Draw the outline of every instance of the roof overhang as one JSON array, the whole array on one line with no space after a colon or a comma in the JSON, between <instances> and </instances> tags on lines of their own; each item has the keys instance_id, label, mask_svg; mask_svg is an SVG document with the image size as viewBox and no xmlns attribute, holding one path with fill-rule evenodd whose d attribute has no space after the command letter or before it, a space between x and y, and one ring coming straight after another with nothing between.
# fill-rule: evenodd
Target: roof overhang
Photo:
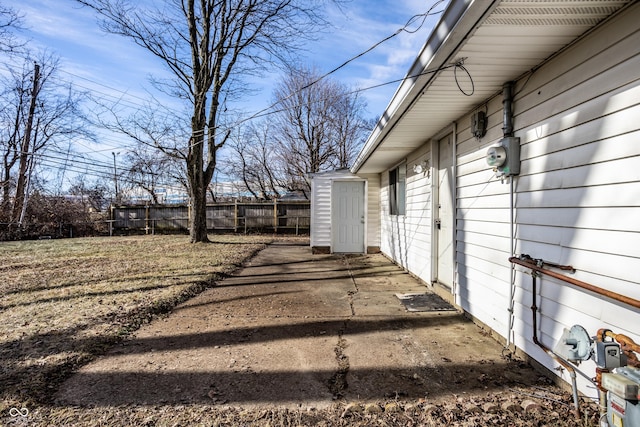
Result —
<instances>
[{"instance_id":1,"label":"roof overhang","mask_svg":"<svg viewBox=\"0 0 640 427\"><path fill-rule=\"evenodd\" d=\"M605 20L635 0L452 0L434 29L367 140L351 169L352 173L379 173L390 168L444 129L454 121L500 91L504 83L516 79L538 66ZM469 74L452 66L462 60Z\"/></svg>"}]
</instances>

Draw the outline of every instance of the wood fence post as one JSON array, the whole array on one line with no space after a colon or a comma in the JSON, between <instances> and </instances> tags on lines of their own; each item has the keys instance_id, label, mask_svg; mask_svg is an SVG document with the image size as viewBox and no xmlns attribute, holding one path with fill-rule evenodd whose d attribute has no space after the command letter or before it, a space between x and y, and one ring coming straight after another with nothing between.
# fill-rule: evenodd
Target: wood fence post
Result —
<instances>
[{"instance_id":1,"label":"wood fence post","mask_svg":"<svg viewBox=\"0 0 640 427\"><path fill-rule=\"evenodd\" d=\"M149 233L149 232L150 208L148 204L145 207L145 234L148 235Z\"/></svg>"},{"instance_id":2,"label":"wood fence post","mask_svg":"<svg viewBox=\"0 0 640 427\"><path fill-rule=\"evenodd\" d=\"M113 203L110 207L110 217L111 221L109 221L109 235L110 237L113 236L113 230L115 222L115 214L114 207Z\"/></svg>"},{"instance_id":3,"label":"wood fence post","mask_svg":"<svg viewBox=\"0 0 640 427\"><path fill-rule=\"evenodd\" d=\"M189 202L187 206L187 229L190 229L191 219L191 200L189 200Z\"/></svg>"},{"instance_id":4,"label":"wood fence post","mask_svg":"<svg viewBox=\"0 0 640 427\"><path fill-rule=\"evenodd\" d=\"M234 232L237 232L238 230L239 219L238 216L238 202L236 198L234 201Z\"/></svg>"},{"instance_id":5,"label":"wood fence post","mask_svg":"<svg viewBox=\"0 0 640 427\"><path fill-rule=\"evenodd\" d=\"M274 232L277 233L278 227L278 201L275 197L274 200L274 208L273 212L274 212L273 216L274 222Z\"/></svg>"}]
</instances>

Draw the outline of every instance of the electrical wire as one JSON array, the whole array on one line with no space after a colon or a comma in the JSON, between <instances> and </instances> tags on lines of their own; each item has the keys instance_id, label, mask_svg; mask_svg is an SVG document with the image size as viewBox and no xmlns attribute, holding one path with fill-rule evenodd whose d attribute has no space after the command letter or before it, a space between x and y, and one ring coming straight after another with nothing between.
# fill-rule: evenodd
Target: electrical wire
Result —
<instances>
[{"instance_id":1,"label":"electrical wire","mask_svg":"<svg viewBox=\"0 0 640 427\"><path fill-rule=\"evenodd\" d=\"M532 77L538 69L538 67L533 67L528 73L527 79L525 81L522 85L522 86L513 96L514 98L518 96L525 88L529 82Z\"/></svg>"},{"instance_id":2,"label":"electrical wire","mask_svg":"<svg viewBox=\"0 0 640 427\"><path fill-rule=\"evenodd\" d=\"M213 133L213 137L217 137L223 132L228 132L251 120L279 113L287 110L287 108L273 109L279 104L291 97L309 88L375 49L392 38L403 32L413 34L423 27L428 17L442 12L443 11L432 12L439 5L445 0L439 0L431 6L426 13L413 15L405 25L392 34L375 43L367 49L345 61L333 69L284 98L277 101L265 108L252 114L248 117L219 128ZM58 79L61 81L87 90L98 100L113 102L115 100L128 108L145 108L149 107L148 100L65 70L60 71L74 78L86 81L94 85L108 89L111 93L104 92L79 84L72 80ZM350 95L360 93L403 81L403 80L437 72L449 68L454 68L454 74L456 82L460 91L467 96L472 96L475 90L471 74L464 66L463 61L433 70L427 70L421 73L400 79L396 79L363 88L359 88L345 94ZM84 156L72 154L73 159L82 159L77 163L93 167L92 173L103 175L112 172L105 172L94 167L103 167L108 170L112 169L112 165L106 163L98 164L94 161L85 161ZM458 67L468 75L472 85L471 93L465 92L459 82L457 74ZM112 142L116 145L100 150L91 149L94 154L122 149L121 141L102 137L102 141ZM197 137L196 144L203 143L205 138L197 138L205 135L206 129L191 131L191 137ZM51 155L48 160L52 165L59 159ZM415 29L408 28L420 19L423 19ZM131 100L132 97L145 103L143 104ZM78 141L73 142L88 148L90 148ZM328 99L322 99L314 102L322 102ZM165 118L175 117L168 114ZM119 97L112 94L119 93ZM68 156L64 159L68 162ZM69 155L66 151L65 156ZM108 157L105 153L104 157Z\"/></svg>"},{"instance_id":3,"label":"electrical wire","mask_svg":"<svg viewBox=\"0 0 640 427\"><path fill-rule=\"evenodd\" d=\"M64 169L68 171L85 175L89 174L94 177L103 178L113 178L114 172L113 163L101 163L89 158L85 158L81 155L71 156L75 159L70 162L66 152L55 150L50 147L44 152L28 153L35 160L38 165L49 167L55 169ZM131 172L124 167L119 175L119 179L126 180L126 176ZM163 174L150 171L146 171L146 175L158 177L163 177ZM135 184L136 180L128 179L129 183Z\"/></svg>"},{"instance_id":4,"label":"electrical wire","mask_svg":"<svg viewBox=\"0 0 640 427\"><path fill-rule=\"evenodd\" d=\"M359 88L345 93L347 95L351 95L361 93L381 87L401 82L407 79L411 79L426 75L432 74L451 68L457 67L457 64L451 64L435 69L426 70L422 72L397 79L381 83L363 88ZM268 116L274 114L280 113L301 106L298 104L293 106L265 112L261 114L252 116L249 118L243 119L236 123L233 127L243 123L254 119ZM327 97L303 104L306 105L316 103L321 103L336 97Z\"/></svg>"},{"instance_id":5,"label":"electrical wire","mask_svg":"<svg viewBox=\"0 0 640 427\"><path fill-rule=\"evenodd\" d=\"M437 14L442 12L432 12L435 7L445 0L439 0L431 6L427 12L415 15L409 19L405 25L392 34L377 42L362 52L352 57L323 75L301 87L283 98L278 100L267 107L250 116L248 120L262 116L264 112L273 108L279 104L311 87L316 84L345 67L345 66L358 59L395 37L404 31L412 34L417 32L424 24L428 16ZM408 30L407 27L413 23L413 20L423 16L423 22L414 30Z\"/></svg>"},{"instance_id":6,"label":"electrical wire","mask_svg":"<svg viewBox=\"0 0 640 427\"><path fill-rule=\"evenodd\" d=\"M76 165L70 164L66 171L81 175L88 175L95 178L100 178L106 180L113 180L115 176L119 182L121 182L132 185L139 184L140 181L130 177L129 173L126 169L115 175L114 174L113 168L97 169L98 168L83 167ZM64 163L63 161L50 158L50 157L43 156L36 162L38 166L54 169L59 169ZM149 171L144 174L158 178L162 178L166 177L162 174ZM155 182L159 185L171 185L170 181L159 180Z\"/></svg>"},{"instance_id":7,"label":"electrical wire","mask_svg":"<svg viewBox=\"0 0 640 427\"><path fill-rule=\"evenodd\" d=\"M468 97L472 96L475 92L475 85L472 77L468 69L464 66L464 62L466 58L459 59L454 65L454 77L458 88L461 93ZM469 93L465 92L460 83L457 73L458 68L466 73L471 83L471 92Z\"/></svg>"},{"instance_id":8,"label":"electrical wire","mask_svg":"<svg viewBox=\"0 0 640 427\"><path fill-rule=\"evenodd\" d=\"M60 160L70 161L76 164L83 165L87 168L82 169L77 167L71 168L67 165L67 169L72 172L87 174L100 178L109 178L112 176L113 164L110 162L102 162L84 157L86 155L122 149L122 146L111 146L102 150L95 150L80 141L74 141L74 143L91 149L92 153L71 153L70 157L73 160L68 160L69 156L67 152L62 152L50 147L47 149L53 154L38 153L33 155L47 162L40 164L45 164L51 167L56 168L64 165ZM244 119L232 124L225 129L231 130L250 120L268 116L274 114L280 113L288 109L298 107L298 105L292 107L277 109L279 110L266 111L262 114L257 116ZM447 69L460 67L460 63L454 63L432 70L426 70L418 74L407 76L406 78L415 78L426 75L435 73ZM404 80L404 78L389 81L368 87L356 89L346 94L355 94L383 86L400 82ZM331 98L323 98L312 102L317 103L323 102ZM62 155L66 157L58 157L52 154ZM102 154L105 158L110 156Z\"/></svg>"},{"instance_id":9,"label":"electrical wire","mask_svg":"<svg viewBox=\"0 0 640 427\"><path fill-rule=\"evenodd\" d=\"M278 100L269 106L251 115L237 123L241 124L256 118L262 117L279 112L283 110L277 110L271 113L267 112L277 105L314 85L343 68L347 65L365 55L384 43L403 32L411 34L415 33L423 27L428 17L443 12L434 10L438 5L442 4L446 0L437 0L425 13L413 15L405 24L405 25L392 34L377 42L365 50L352 57L313 81L308 83L287 96ZM62 81L73 84L84 89L88 90L93 94L100 94L103 98L97 97L98 100L104 100L109 99L127 103L129 107L140 108L147 108L148 104L146 99L131 94L88 78L61 69L60 71L75 78L84 80L98 86L104 87L112 92L118 93L122 96L117 97L109 93L99 91L85 86L79 85L75 81L59 79ZM390 84L402 81L402 79L398 79L354 91L349 94L358 93L378 88ZM207 129L192 131L191 135L196 137L203 136ZM124 98L124 96L137 99L146 103L140 104ZM408 28L419 19L423 19L415 29ZM225 126L224 131L235 128L235 126ZM170 118L169 114L165 118Z\"/></svg>"}]
</instances>

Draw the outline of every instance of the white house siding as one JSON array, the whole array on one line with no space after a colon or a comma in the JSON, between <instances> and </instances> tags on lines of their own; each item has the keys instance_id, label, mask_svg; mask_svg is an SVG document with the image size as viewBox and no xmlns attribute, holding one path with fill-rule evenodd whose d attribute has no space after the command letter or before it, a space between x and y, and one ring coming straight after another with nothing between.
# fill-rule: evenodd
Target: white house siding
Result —
<instances>
[{"instance_id":1,"label":"white house siding","mask_svg":"<svg viewBox=\"0 0 640 427\"><path fill-rule=\"evenodd\" d=\"M487 111L488 121L488 132L480 141L472 136L469 129L470 115L460 118L457 136L458 140L456 164L457 179L456 241L456 302L465 310L499 333L505 334L508 317L510 271L510 210L509 185L497 178L495 172L487 166L485 158L488 147L498 142L502 136L502 96L495 96L482 109Z\"/></svg>"},{"instance_id":2,"label":"white house siding","mask_svg":"<svg viewBox=\"0 0 640 427\"><path fill-rule=\"evenodd\" d=\"M382 188L380 201L381 221L381 228L383 236L381 250L397 263L428 283L431 279L431 179L428 166L425 172L417 173L413 172L413 166L424 161L431 162L431 155L428 145L418 150L406 159L407 168L406 185L406 215L390 215L389 210L388 188L389 172L383 173L381 177Z\"/></svg>"},{"instance_id":3,"label":"white house siding","mask_svg":"<svg viewBox=\"0 0 640 427\"><path fill-rule=\"evenodd\" d=\"M640 267L640 229L637 219L640 212L640 104L640 43L640 7L637 6L586 38L582 42L542 69L530 80L531 90L523 93L517 118L521 120L523 174L517 182L517 194L519 251L576 267L575 278L640 300L640 287L637 272ZM563 328L579 323L593 333L603 326L639 339L640 314L600 297L546 279L542 281L540 329L544 334L542 339L551 345L560 337ZM518 342L521 347L534 350L529 337L524 335ZM531 303L521 291L516 298L526 307ZM520 274L519 280L527 286L531 279ZM527 329L527 316L516 326Z\"/></svg>"},{"instance_id":4,"label":"white house siding","mask_svg":"<svg viewBox=\"0 0 640 427\"><path fill-rule=\"evenodd\" d=\"M380 216L378 211L380 188L380 180L378 175L354 175L347 170L313 173L311 185L311 230L310 243L312 248L324 250L329 250L331 246L331 194L332 182L336 180L348 180L353 179L366 181L365 188L366 193L365 200L367 204L366 232L365 243L370 251L376 249L380 246L380 233L379 220Z\"/></svg>"},{"instance_id":5,"label":"white house siding","mask_svg":"<svg viewBox=\"0 0 640 427\"><path fill-rule=\"evenodd\" d=\"M431 163L431 152L426 150L419 150L407 158L407 191L405 225L408 232L406 236L407 269L429 284L431 277L431 228L432 221L431 178L429 166L425 171L419 173L413 172L413 166L426 161Z\"/></svg>"},{"instance_id":6,"label":"white house siding","mask_svg":"<svg viewBox=\"0 0 640 427\"><path fill-rule=\"evenodd\" d=\"M406 268L406 266L403 262L404 258L400 256L402 247L397 241L403 237L393 230L399 230L398 220L403 218L390 215L389 202L389 172L387 171L380 174L380 182L381 186L380 193L380 206L379 206L381 221L381 251L399 265Z\"/></svg>"},{"instance_id":7,"label":"white house siding","mask_svg":"<svg viewBox=\"0 0 640 427\"><path fill-rule=\"evenodd\" d=\"M331 177L326 173L321 174L313 174L311 182L311 219L310 244L312 248L318 248L322 247L329 248L331 244ZM343 172L346 174L351 175L349 172Z\"/></svg>"},{"instance_id":8,"label":"white house siding","mask_svg":"<svg viewBox=\"0 0 640 427\"><path fill-rule=\"evenodd\" d=\"M571 265L578 270L571 277L640 300L640 220L640 49L640 4L606 23L548 62L532 74L517 80L514 108L515 135L521 138L521 175L514 180L515 192L516 252L558 263ZM470 113L457 119L456 301L464 310L505 337L507 332L511 268L509 183L498 180L485 162L487 148L502 138L502 95L498 94L477 108L488 111L489 131L480 141L472 137L469 130ZM538 281L539 340L553 348L565 329L580 323L593 335L601 327L628 335L640 343L640 312L543 275ZM381 174L381 249L392 259L426 281L430 279L431 190L428 177L413 175L412 166L420 157L428 156L429 142L407 158L407 215L403 217L390 216L388 206L388 171ZM532 340L531 277L526 269L517 266L512 342L553 371L556 365ZM594 388L579 376L581 392L594 396ZM587 376L594 376L595 365L590 361L580 366Z\"/></svg>"},{"instance_id":9,"label":"white house siding","mask_svg":"<svg viewBox=\"0 0 640 427\"><path fill-rule=\"evenodd\" d=\"M515 180L516 252L575 267L577 271L572 277L640 300L640 288L637 272L640 267L640 155L640 75L637 71L640 67L640 8L636 7L589 35L528 77L518 80L514 108L516 133L521 139L522 174ZM457 275L460 305L465 309L504 336L507 330L510 265L506 262L510 251L509 228L509 186L493 179L484 161L486 146L469 137L469 129L460 129L458 150ZM539 279L539 339L549 347L553 348L565 329L580 323L592 334L604 327L639 339L640 314L633 309L544 276ZM513 338L516 345L550 368L556 366L532 340L531 277L526 270L517 267ZM501 96L488 102L491 130L482 141L497 142L501 136ZM588 375L593 375L595 366L590 362L581 366ZM581 391L594 394L593 388L581 379ZM468 115L459 122L468 123Z\"/></svg>"}]
</instances>

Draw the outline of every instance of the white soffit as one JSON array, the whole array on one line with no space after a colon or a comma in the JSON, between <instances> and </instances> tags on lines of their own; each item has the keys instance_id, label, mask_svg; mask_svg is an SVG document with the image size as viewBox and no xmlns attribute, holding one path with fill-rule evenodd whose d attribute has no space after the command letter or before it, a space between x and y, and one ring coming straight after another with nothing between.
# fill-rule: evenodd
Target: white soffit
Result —
<instances>
[{"instance_id":1,"label":"white soffit","mask_svg":"<svg viewBox=\"0 0 640 427\"><path fill-rule=\"evenodd\" d=\"M399 161L434 136L459 117L501 90L503 84L518 77L537 65L634 0L563 0L506 0L500 2L482 22L468 35L466 40L450 59L450 64L464 57L464 65L472 78L459 68L454 75L454 68L443 69L437 76L422 92L417 99L404 99L380 133L375 131L365 145L355 166L359 173L380 173ZM458 84L468 94L474 93L469 97L460 91ZM398 91L394 98L406 96ZM486 1L487 7L492 3L485 0L475 1ZM391 113L388 109L384 114ZM390 104L395 104L396 98Z\"/></svg>"}]
</instances>

